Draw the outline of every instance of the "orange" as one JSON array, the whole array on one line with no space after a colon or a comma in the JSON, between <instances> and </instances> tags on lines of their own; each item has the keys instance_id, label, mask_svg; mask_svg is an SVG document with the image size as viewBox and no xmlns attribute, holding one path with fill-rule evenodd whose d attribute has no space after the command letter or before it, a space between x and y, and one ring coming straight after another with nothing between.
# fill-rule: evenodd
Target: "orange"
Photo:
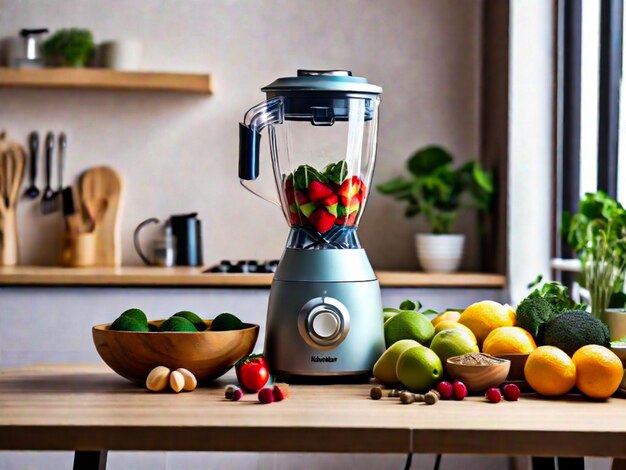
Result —
<instances>
[{"instance_id":1,"label":"orange","mask_svg":"<svg viewBox=\"0 0 626 470\"><path fill-rule=\"evenodd\" d=\"M446 311L442 313L441 313L432 319L431 322L435 328L440 322L444 321L447 321L458 322L459 319L461 315L461 313L456 311Z\"/></svg>"},{"instance_id":2,"label":"orange","mask_svg":"<svg viewBox=\"0 0 626 470\"><path fill-rule=\"evenodd\" d=\"M467 327L457 322L449 321L440 321L435 327L435 335L440 332L447 329L461 330L465 332L472 337L475 344L477 343L474 333Z\"/></svg>"},{"instance_id":3,"label":"orange","mask_svg":"<svg viewBox=\"0 0 626 470\"><path fill-rule=\"evenodd\" d=\"M572 358L577 370L576 386L582 393L592 398L601 399L605 399L611 396L618 388L622 380L623 373L623 369L621 361L616 354L604 346L596 345L586 345L577 350Z\"/></svg>"},{"instance_id":4,"label":"orange","mask_svg":"<svg viewBox=\"0 0 626 470\"><path fill-rule=\"evenodd\" d=\"M483 352L490 355L495 356L506 354L528 354L537 348L535 342L531 334L522 328L513 326L496 328L488 335L483 344Z\"/></svg>"},{"instance_id":5,"label":"orange","mask_svg":"<svg viewBox=\"0 0 626 470\"><path fill-rule=\"evenodd\" d=\"M473 332L477 339L479 346L483 346L481 345L491 331L499 327L506 326L513 326L515 320L510 313L504 306L497 302L491 301L482 301L473 304L466 308L459 320L460 323L468 327Z\"/></svg>"},{"instance_id":6,"label":"orange","mask_svg":"<svg viewBox=\"0 0 626 470\"><path fill-rule=\"evenodd\" d=\"M570 391L576 382L576 366L571 358L564 352L558 348L551 346L541 346L530 353L524 369L525 378L528 383L537 393L548 396L557 396L565 394Z\"/></svg>"}]
</instances>

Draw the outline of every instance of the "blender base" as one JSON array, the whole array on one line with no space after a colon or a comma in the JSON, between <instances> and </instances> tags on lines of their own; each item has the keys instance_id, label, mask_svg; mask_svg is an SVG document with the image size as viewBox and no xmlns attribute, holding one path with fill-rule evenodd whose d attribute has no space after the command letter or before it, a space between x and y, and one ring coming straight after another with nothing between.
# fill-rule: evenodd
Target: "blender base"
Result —
<instances>
[{"instance_id":1,"label":"blender base","mask_svg":"<svg viewBox=\"0 0 626 470\"><path fill-rule=\"evenodd\" d=\"M362 373L351 373L331 375L301 375L289 373L285 373L278 371L272 372L275 382L282 382L290 384L311 385L345 384L365 384L369 383L372 376L371 371L365 371Z\"/></svg>"},{"instance_id":2,"label":"blender base","mask_svg":"<svg viewBox=\"0 0 626 470\"><path fill-rule=\"evenodd\" d=\"M270 366L270 372L288 383L368 383L374 363L384 351L383 318L380 287L363 249L327 250L304 250L287 248L279 265L270 293L265 342L265 353Z\"/></svg>"}]
</instances>

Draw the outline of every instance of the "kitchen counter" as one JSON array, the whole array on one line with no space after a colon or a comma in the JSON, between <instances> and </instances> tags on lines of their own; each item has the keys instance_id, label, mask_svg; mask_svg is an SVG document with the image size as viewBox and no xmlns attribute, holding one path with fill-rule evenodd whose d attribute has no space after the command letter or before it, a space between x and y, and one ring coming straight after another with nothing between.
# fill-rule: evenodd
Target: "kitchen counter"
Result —
<instances>
[{"instance_id":1,"label":"kitchen counter","mask_svg":"<svg viewBox=\"0 0 626 470\"><path fill-rule=\"evenodd\" d=\"M291 386L291 397L283 402L259 407L255 395L246 395L241 402L230 402L223 399L224 379L191 393L150 393L121 378L103 366L70 366L48 365L0 371L0 450L77 450L77 459L93 460L91 468L102 468L108 450L280 452L454 453L553 456L603 456L626 457L626 399L612 398L602 403L574 395L557 399L543 399L533 395L524 396L517 402L487 403L483 397L470 397L462 401L441 401L433 406L422 404L400 406L397 399L385 398L379 401L369 399L369 385Z\"/></svg>"},{"instance_id":2,"label":"kitchen counter","mask_svg":"<svg viewBox=\"0 0 626 470\"><path fill-rule=\"evenodd\" d=\"M30 266L19 266L17 267L0 267L0 286L80 286L151 287L155 286L174 287L270 287L273 274L227 274L203 273L204 268L181 267L169 268L146 267L94 268L73 268ZM505 275L496 274L463 272L447 274L440 274L404 271L376 271L381 287L429 287L452 288L494 288L498 289L507 287Z\"/></svg>"}]
</instances>

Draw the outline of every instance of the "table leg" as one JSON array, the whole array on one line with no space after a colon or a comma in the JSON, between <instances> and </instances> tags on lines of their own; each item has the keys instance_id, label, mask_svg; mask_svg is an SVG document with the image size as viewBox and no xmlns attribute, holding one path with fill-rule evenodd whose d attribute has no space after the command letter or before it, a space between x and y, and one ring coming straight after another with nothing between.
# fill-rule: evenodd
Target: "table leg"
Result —
<instances>
[{"instance_id":1,"label":"table leg","mask_svg":"<svg viewBox=\"0 0 626 470\"><path fill-rule=\"evenodd\" d=\"M612 466L612 470L626 470L626 459L619 459L617 458L613 460Z\"/></svg>"},{"instance_id":2,"label":"table leg","mask_svg":"<svg viewBox=\"0 0 626 470\"><path fill-rule=\"evenodd\" d=\"M73 470L106 470L107 453L106 449L101 451L75 451Z\"/></svg>"}]
</instances>

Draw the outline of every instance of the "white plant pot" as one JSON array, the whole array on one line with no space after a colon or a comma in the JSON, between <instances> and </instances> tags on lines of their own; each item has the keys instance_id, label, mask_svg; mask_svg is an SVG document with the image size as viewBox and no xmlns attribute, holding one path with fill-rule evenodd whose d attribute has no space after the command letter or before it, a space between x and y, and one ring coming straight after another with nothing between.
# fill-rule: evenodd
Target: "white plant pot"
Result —
<instances>
[{"instance_id":1,"label":"white plant pot","mask_svg":"<svg viewBox=\"0 0 626 470\"><path fill-rule=\"evenodd\" d=\"M463 254L465 239L465 235L459 234L416 234L415 237L417 256L422 268L427 272L448 273L457 271L460 265Z\"/></svg>"},{"instance_id":2,"label":"white plant pot","mask_svg":"<svg viewBox=\"0 0 626 470\"><path fill-rule=\"evenodd\" d=\"M615 341L621 339L622 337L626 337L626 309L606 309L603 315L603 320L606 324L608 328L610 333L610 337L611 341Z\"/></svg>"}]
</instances>

